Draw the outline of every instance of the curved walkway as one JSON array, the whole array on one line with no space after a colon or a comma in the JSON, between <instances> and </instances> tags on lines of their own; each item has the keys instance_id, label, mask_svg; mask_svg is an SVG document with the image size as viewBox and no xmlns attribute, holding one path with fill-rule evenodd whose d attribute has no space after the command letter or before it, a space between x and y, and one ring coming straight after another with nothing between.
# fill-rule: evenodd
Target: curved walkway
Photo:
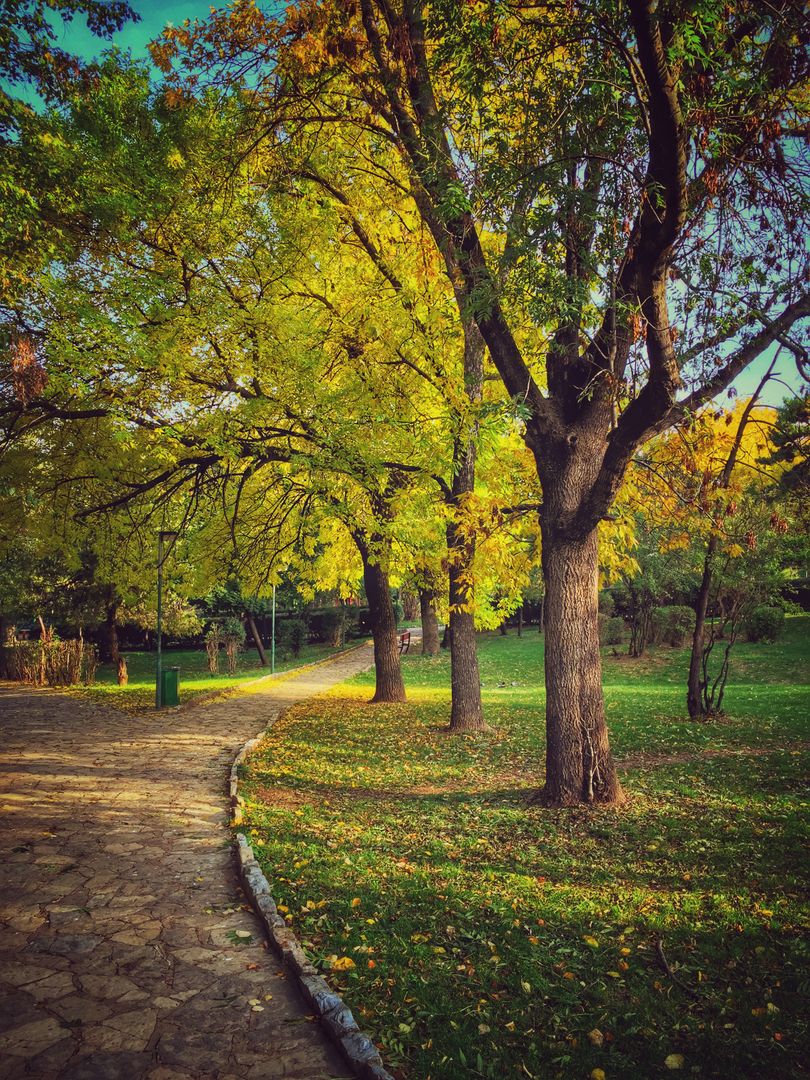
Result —
<instances>
[{"instance_id":1,"label":"curved walkway","mask_svg":"<svg viewBox=\"0 0 810 1080\"><path fill-rule=\"evenodd\" d=\"M289 705L314 695L373 664L369 646L295 676L260 684L242 695L216 703L136 717L49 691L0 686L0 1078L35 1077L65 1080L180 1080L184 1078L326 1080L349 1072L265 948L258 922L239 896L227 811L227 771L239 747Z\"/></svg>"}]
</instances>

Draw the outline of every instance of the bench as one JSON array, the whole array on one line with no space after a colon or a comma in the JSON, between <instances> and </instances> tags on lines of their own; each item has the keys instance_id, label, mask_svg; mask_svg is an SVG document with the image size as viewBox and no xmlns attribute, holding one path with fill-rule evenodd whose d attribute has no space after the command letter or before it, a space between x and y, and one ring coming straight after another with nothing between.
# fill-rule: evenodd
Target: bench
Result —
<instances>
[{"instance_id":1,"label":"bench","mask_svg":"<svg viewBox=\"0 0 810 1080\"><path fill-rule=\"evenodd\" d=\"M407 653L409 650L411 635L410 631L406 631L398 635L399 652L400 654Z\"/></svg>"}]
</instances>

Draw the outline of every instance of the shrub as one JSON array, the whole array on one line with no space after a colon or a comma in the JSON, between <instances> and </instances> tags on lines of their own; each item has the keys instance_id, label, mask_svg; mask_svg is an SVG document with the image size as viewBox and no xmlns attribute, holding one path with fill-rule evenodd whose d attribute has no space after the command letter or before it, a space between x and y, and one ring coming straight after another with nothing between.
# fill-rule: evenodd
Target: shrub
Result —
<instances>
[{"instance_id":1,"label":"shrub","mask_svg":"<svg viewBox=\"0 0 810 1080\"><path fill-rule=\"evenodd\" d=\"M98 662L97 648L82 639L61 641L29 641L16 643L0 650L2 674L8 679L34 685L65 686L77 685L82 682L88 685L93 683Z\"/></svg>"},{"instance_id":2,"label":"shrub","mask_svg":"<svg viewBox=\"0 0 810 1080\"><path fill-rule=\"evenodd\" d=\"M622 643L625 627L624 620L619 617L613 617L603 614L599 614L599 633L600 645L617 645Z\"/></svg>"},{"instance_id":3,"label":"shrub","mask_svg":"<svg viewBox=\"0 0 810 1080\"><path fill-rule=\"evenodd\" d=\"M783 608L769 605L760 605L753 609L746 619L744 625L747 641L752 642L775 642L783 631L785 615Z\"/></svg>"},{"instance_id":4,"label":"shrub","mask_svg":"<svg viewBox=\"0 0 810 1080\"><path fill-rule=\"evenodd\" d=\"M241 620L234 617L223 619L221 632L227 658L228 670L228 675L235 675L237 666L238 656L245 642L245 633L244 626Z\"/></svg>"},{"instance_id":5,"label":"shrub","mask_svg":"<svg viewBox=\"0 0 810 1080\"><path fill-rule=\"evenodd\" d=\"M598 601L598 609L599 613L608 616L614 615L615 609L615 600L613 594L607 590L603 590L599 592Z\"/></svg>"},{"instance_id":6,"label":"shrub","mask_svg":"<svg viewBox=\"0 0 810 1080\"><path fill-rule=\"evenodd\" d=\"M360 610L354 607L339 606L330 608L319 609L311 613L310 617L309 630L314 640L318 642L322 642L334 647L339 647L343 645L347 636L351 635L357 626Z\"/></svg>"},{"instance_id":7,"label":"shrub","mask_svg":"<svg viewBox=\"0 0 810 1080\"><path fill-rule=\"evenodd\" d=\"M653 628L652 639L657 645L662 643L675 647L682 646L686 638L694 630L695 616L693 609L685 605L669 605L655 608L653 612Z\"/></svg>"},{"instance_id":8,"label":"shrub","mask_svg":"<svg viewBox=\"0 0 810 1080\"><path fill-rule=\"evenodd\" d=\"M306 621L297 618L283 621L277 627L277 640L283 648L289 649L295 659L299 657L303 648L306 643L308 634Z\"/></svg>"},{"instance_id":9,"label":"shrub","mask_svg":"<svg viewBox=\"0 0 810 1080\"><path fill-rule=\"evenodd\" d=\"M208 669L211 674L217 674L219 669L219 654L222 641L221 633L219 627L215 625L207 632L205 639L205 646L207 655Z\"/></svg>"}]
</instances>

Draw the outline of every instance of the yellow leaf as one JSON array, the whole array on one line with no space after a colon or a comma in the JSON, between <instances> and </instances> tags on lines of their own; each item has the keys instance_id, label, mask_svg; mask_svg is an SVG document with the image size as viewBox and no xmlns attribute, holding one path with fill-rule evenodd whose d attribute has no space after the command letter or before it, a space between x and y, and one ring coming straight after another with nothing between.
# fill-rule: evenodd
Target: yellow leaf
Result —
<instances>
[{"instance_id":1,"label":"yellow leaf","mask_svg":"<svg viewBox=\"0 0 810 1080\"><path fill-rule=\"evenodd\" d=\"M604 1071L600 1068L594 1068L590 1074L590 1080L606 1080L606 1075Z\"/></svg>"},{"instance_id":2,"label":"yellow leaf","mask_svg":"<svg viewBox=\"0 0 810 1080\"><path fill-rule=\"evenodd\" d=\"M336 971L346 971L355 968L355 963L352 958L344 956L335 960L332 965L332 969Z\"/></svg>"},{"instance_id":3,"label":"yellow leaf","mask_svg":"<svg viewBox=\"0 0 810 1080\"><path fill-rule=\"evenodd\" d=\"M588 1038L591 1043L598 1048L602 1047L604 1043L604 1035L599 1028L595 1028L588 1033Z\"/></svg>"},{"instance_id":4,"label":"yellow leaf","mask_svg":"<svg viewBox=\"0 0 810 1080\"><path fill-rule=\"evenodd\" d=\"M591 947L596 948L598 947L598 940L594 937L589 935L585 935L583 939L585 943Z\"/></svg>"},{"instance_id":5,"label":"yellow leaf","mask_svg":"<svg viewBox=\"0 0 810 1080\"><path fill-rule=\"evenodd\" d=\"M358 897L354 897L351 902L351 908L358 908L361 904L361 899Z\"/></svg>"},{"instance_id":6,"label":"yellow leaf","mask_svg":"<svg viewBox=\"0 0 810 1080\"><path fill-rule=\"evenodd\" d=\"M664 1064L669 1070L681 1070L684 1066L685 1060L683 1054L671 1054L666 1057Z\"/></svg>"}]
</instances>

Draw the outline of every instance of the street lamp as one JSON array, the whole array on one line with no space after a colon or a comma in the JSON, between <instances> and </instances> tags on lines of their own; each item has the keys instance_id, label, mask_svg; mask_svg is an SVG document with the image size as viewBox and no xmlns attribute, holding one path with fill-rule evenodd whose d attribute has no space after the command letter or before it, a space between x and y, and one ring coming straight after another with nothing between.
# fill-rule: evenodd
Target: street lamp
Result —
<instances>
[{"instance_id":1,"label":"street lamp","mask_svg":"<svg viewBox=\"0 0 810 1080\"><path fill-rule=\"evenodd\" d=\"M271 674L275 673L276 632L276 585L273 583L272 600L271 638Z\"/></svg>"},{"instance_id":2,"label":"street lamp","mask_svg":"<svg viewBox=\"0 0 810 1080\"><path fill-rule=\"evenodd\" d=\"M157 588L157 647L156 670L156 708L161 708L163 704L163 695L161 674L162 654L162 573L164 558L163 548L164 542L170 546L166 554L167 556L179 536L176 531L163 531L158 532Z\"/></svg>"}]
</instances>

